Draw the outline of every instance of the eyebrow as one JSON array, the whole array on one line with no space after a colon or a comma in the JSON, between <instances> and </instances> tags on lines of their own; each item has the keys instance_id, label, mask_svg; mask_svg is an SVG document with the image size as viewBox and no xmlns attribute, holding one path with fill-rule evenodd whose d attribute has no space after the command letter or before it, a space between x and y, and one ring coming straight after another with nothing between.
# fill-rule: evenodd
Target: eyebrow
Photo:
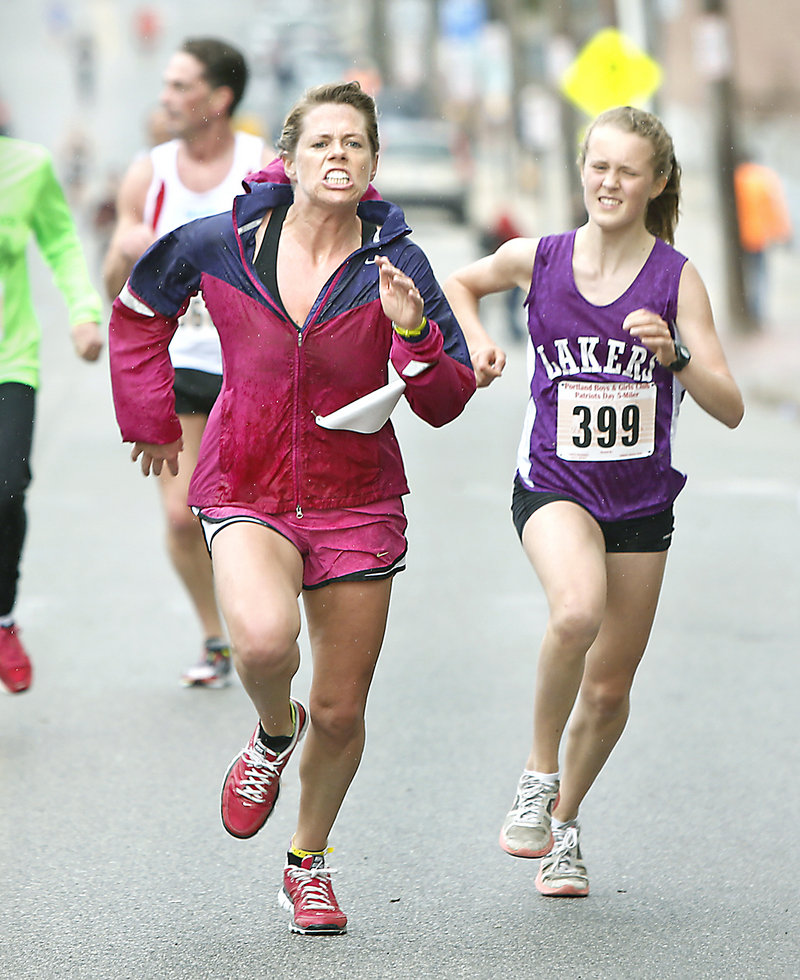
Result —
<instances>
[{"instance_id":1,"label":"eyebrow","mask_svg":"<svg viewBox=\"0 0 800 980\"><path fill-rule=\"evenodd\" d=\"M347 139L355 136L363 139L367 139L367 132L355 131L343 133L342 139ZM309 133L306 135L310 138L331 138L335 135L330 132L317 132L315 133Z\"/></svg>"},{"instance_id":2,"label":"eyebrow","mask_svg":"<svg viewBox=\"0 0 800 980\"><path fill-rule=\"evenodd\" d=\"M612 163L611 159L607 156L599 154L592 154L591 152L586 155L586 162L592 164L596 164L600 163L610 165ZM637 170L641 169L641 165L634 164L630 161L617 161L616 166L625 169Z\"/></svg>"}]
</instances>

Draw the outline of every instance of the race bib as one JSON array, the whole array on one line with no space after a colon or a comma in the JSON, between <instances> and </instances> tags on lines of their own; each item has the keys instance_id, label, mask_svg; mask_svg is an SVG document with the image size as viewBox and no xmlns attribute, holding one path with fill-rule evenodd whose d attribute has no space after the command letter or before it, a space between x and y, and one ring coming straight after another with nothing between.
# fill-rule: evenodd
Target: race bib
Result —
<instances>
[{"instance_id":1,"label":"race bib","mask_svg":"<svg viewBox=\"0 0 800 980\"><path fill-rule=\"evenodd\" d=\"M559 458L569 461L614 461L648 457L654 452L656 396L655 384L629 383L604 383L563 381L558 384L556 452Z\"/></svg>"}]
</instances>

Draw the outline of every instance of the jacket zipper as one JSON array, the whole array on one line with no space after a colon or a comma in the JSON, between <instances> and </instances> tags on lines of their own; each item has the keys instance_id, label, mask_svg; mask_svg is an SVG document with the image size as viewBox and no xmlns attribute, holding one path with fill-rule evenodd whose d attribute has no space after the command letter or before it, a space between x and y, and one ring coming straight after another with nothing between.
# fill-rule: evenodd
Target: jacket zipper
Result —
<instances>
[{"instance_id":1,"label":"jacket zipper","mask_svg":"<svg viewBox=\"0 0 800 980\"><path fill-rule=\"evenodd\" d=\"M293 431L293 440L295 449L293 453L294 461L295 494L296 502L296 515L298 519L303 519L303 514L300 498L300 476L299 472L300 462L300 455L298 451L298 442L300 386L300 358L303 339L302 327L297 327L297 356L295 364L294 404L292 425Z\"/></svg>"},{"instance_id":2,"label":"jacket zipper","mask_svg":"<svg viewBox=\"0 0 800 980\"><path fill-rule=\"evenodd\" d=\"M300 496L300 459L298 449L299 410L300 392L300 375L301 351L303 343L303 327L297 327L298 334L297 345L297 354L295 370L295 387L293 419L293 449L296 508L296 515L298 519L303 519L302 503ZM335 288L347 264L346 260L334 274L327 290L316 300L305 326L305 330L310 330L316 321L316 317Z\"/></svg>"}]
</instances>

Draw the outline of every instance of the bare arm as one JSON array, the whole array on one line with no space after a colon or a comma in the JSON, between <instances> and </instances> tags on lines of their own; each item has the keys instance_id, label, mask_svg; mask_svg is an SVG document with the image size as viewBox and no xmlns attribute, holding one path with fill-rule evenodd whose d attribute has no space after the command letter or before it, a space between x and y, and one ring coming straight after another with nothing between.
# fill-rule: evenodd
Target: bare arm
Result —
<instances>
[{"instance_id":1,"label":"bare arm","mask_svg":"<svg viewBox=\"0 0 800 980\"><path fill-rule=\"evenodd\" d=\"M445 282L444 291L467 340L478 387L485 387L502 374L506 359L504 351L492 341L482 324L479 314L479 303L484 296L518 287L529 289L538 239L516 238L500 246L495 253L480 259L456 271Z\"/></svg>"},{"instance_id":2,"label":"bare arm","mask_svg":"<svg viewBox=\"0 0 800 980\"><path fill-rule=\"evenodd\" d=\"M117 199L117 223L103 264L103 279L110 300L118 295L138 258L156 239L154 232L144 221L144 208L147 192L152 176L152 164L148 155L133 161L120 186Z\"/></svg>"},{"instance_id":3,"label":"bare arm","mask_svg":"<svg viewBox=\"0 0 800 980\"><path fill-rule=\"evenodd\" d=\"M679 290L677 324L682 339L691 353L691 361L680 373L680 381L701 408L729 427L736 428L744 415L744 406L740 391L730 372L715 326L707 292L697 269L688 261L682 272ZM627 316L622 326L655 354L659 362L666 366L675 360L674 344L667 325L661 318L646 310L637 310Z\"/></svg>"}]
</instances>

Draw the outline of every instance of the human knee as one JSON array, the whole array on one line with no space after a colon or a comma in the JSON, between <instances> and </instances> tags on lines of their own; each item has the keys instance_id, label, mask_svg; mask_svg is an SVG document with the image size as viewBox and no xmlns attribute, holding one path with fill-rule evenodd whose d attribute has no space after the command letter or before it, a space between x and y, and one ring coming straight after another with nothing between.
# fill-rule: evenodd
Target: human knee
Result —
<instances>
[{"instance_id":1,"label":"human knee","mask_svg":"<svg viewBox=\"0 0 800 980\"><path fill-rule=\"evenodd\" d=\"M174 502L168 501L165 508L168 532L173 539L180 541L193 540L202 534L199 521L185 502L178 501Z\"/></svg>"},{"instance_id":2,"label":"human knee","mask_svg":"<svg viewBox=\"0 0 800 980\"><path fill-rule=\"evenodd\" d=\"M364 727L364 706L357 699L349 698L312 695L310 702L310 712L316 734L336 744L344 746L352 743L353 739L361 737Z\"/></svg>"},{"instance_id":3,"label":"human knee","mask_svg":"<svg viewBox=\"0 0 800 980\"><path fill-rule=\"evenodd\" d=\"M601 623L602 612L592 604L578 601L564 601L551 610L549 628L559 645L565 648L587 650L598 634Z\"/></svg>"},{"instance_id":4,"label":"human knee","mask_svg":"<svg viewBox=\"0 0 800 980\"><path fill-rule=\"evenodd\" d=\"M627 712L630 692L630 683L621 677L591 682L584 681L581 690L581 699L586 710L590 711L595 718L601 721L618 716L621 711Z\"/></svg>"},{"instance_id":5,"label":"human knee","mask_svg":"<svg viewBox=\"0 0 800 980\"><path fill-rule=\"evenodd\" d=\"M256 622L252 621L231 628L234 651L238 666L249 673L264 676L277 676L292 668L296 655L296 643L299 632L299 624L295 624L291 619L275 613Z\"/></svg>"}]
</instances>

